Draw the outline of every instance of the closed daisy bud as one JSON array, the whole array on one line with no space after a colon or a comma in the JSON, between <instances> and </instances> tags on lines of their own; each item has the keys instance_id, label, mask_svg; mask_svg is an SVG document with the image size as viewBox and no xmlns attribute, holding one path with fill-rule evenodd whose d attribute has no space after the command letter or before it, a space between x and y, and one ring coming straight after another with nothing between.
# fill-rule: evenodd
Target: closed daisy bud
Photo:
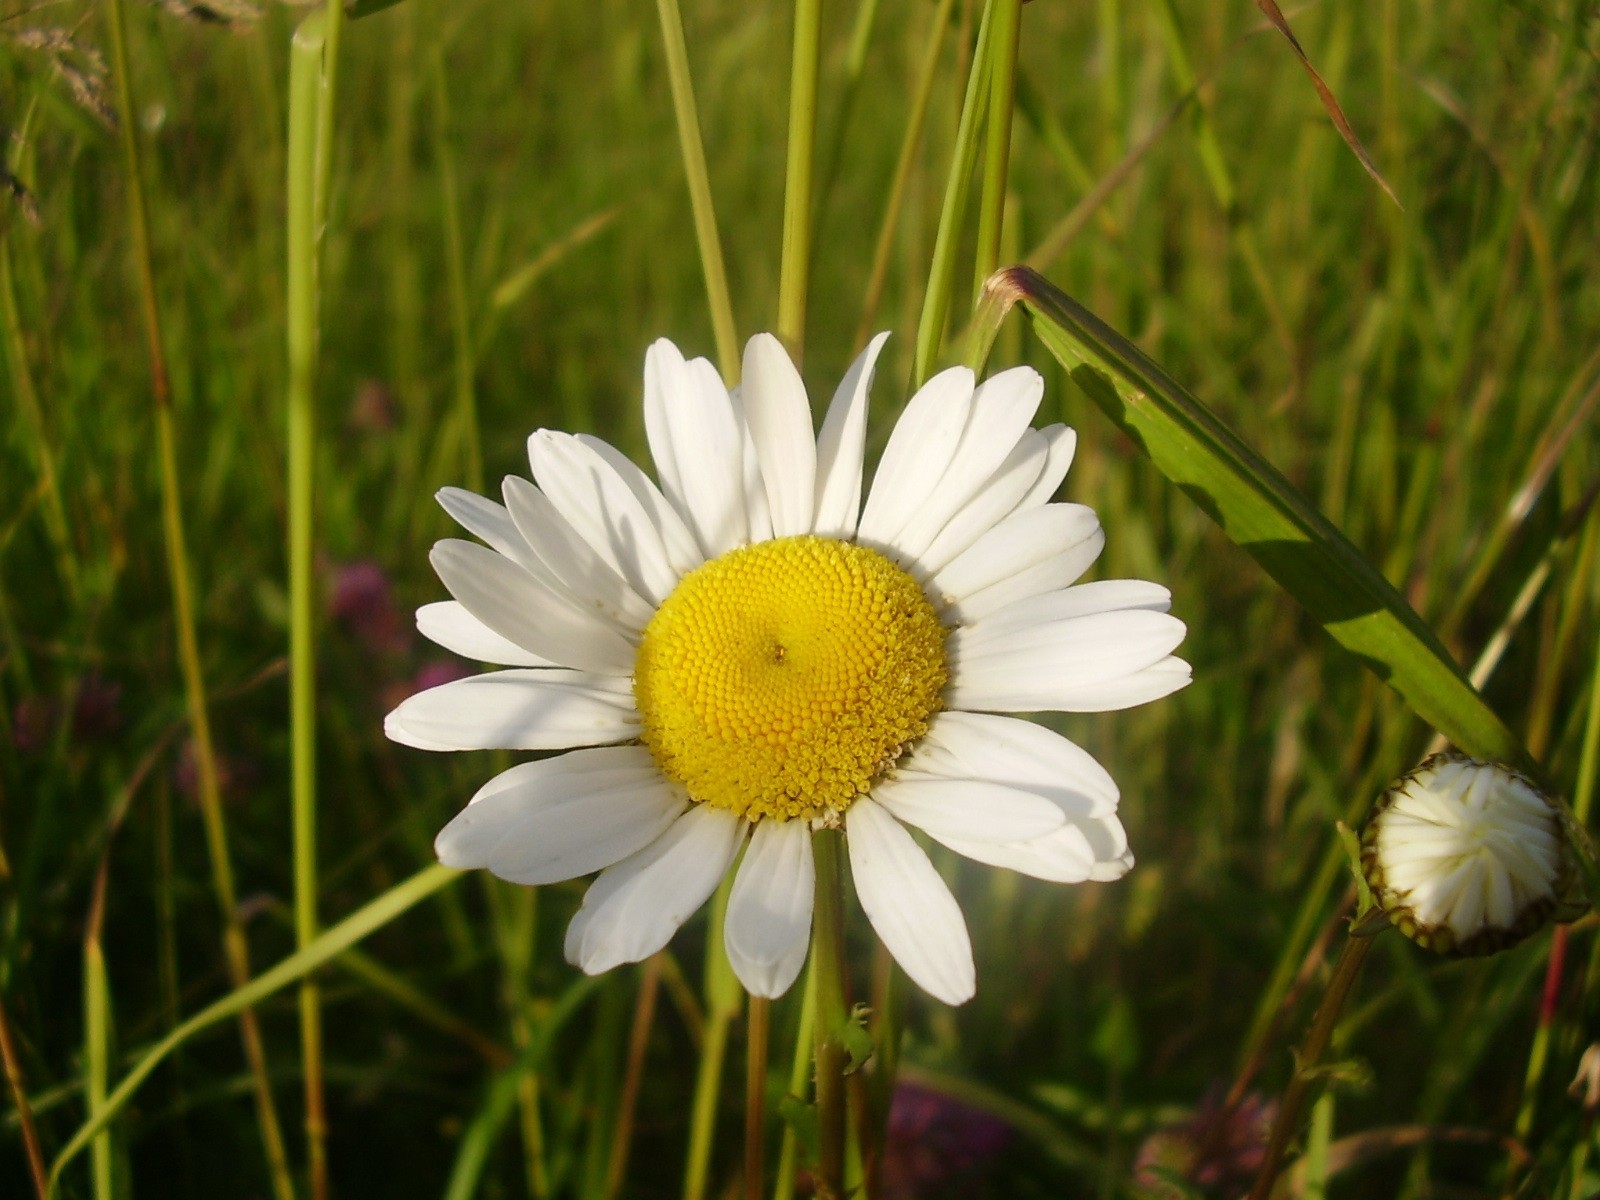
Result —
<instances>
[{"instance_id":1,"label":"closed daisy bud","mask_svg":"<svg viewBox=\"0 0 1600 1200\"><path fill-rule=\"evenodd\" d=\"M1436 953L1480 956L1507 948L1538 930L1562 909L1575 884L1575 871L1557 806L1526 777L1506 767L1453 753L1435 754L1397 782L1380 798L1362 836L1361 867L1378 906L1406 936Z\"/></svg>"}]
</instances>

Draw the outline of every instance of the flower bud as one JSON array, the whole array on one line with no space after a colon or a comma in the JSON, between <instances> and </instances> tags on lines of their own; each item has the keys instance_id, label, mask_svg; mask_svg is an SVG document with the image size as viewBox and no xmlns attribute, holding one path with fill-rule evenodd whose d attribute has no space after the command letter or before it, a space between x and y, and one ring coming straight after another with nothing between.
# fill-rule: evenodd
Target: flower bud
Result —
<instances>
[{"instance_id":1,"label":"flower bud","mask_svg":"<svg viewBox=\"0 0 1600 1200\"><path fill-rule=\"evenodd\" d=\"M1506 767L1451 752L1435 755L1395 782L1378 801L1362 835L1361 868L1377 904L1406 936L1436 953L1479 956L1507 948L1538 930L1562 909L1577 880L1557 805L1526 777Z\"/></svg>"}]
</instances>

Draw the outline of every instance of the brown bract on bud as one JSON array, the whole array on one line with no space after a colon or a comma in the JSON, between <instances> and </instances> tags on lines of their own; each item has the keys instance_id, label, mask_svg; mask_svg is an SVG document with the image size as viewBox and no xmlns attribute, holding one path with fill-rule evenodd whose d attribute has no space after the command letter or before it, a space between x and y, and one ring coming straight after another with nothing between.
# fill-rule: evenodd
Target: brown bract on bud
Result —
<instances>
[{"instance_id":1,"label":"brown bract on bud","mask_svg":"<svg viewBox=\"0 0 1600 1200\"><path fill-rule=\"evenodd\" d=\"M1487 955L1516 944L1555 918L1567 917L1577 885L1576 868L1557 805L1528 778L1508 767L1450 752L1432 756L1399 780L1380 798L1362 836L1361 865L1377 905L1406 936L1426 948L1450 955Z\"/></svg>"}]
</instances>

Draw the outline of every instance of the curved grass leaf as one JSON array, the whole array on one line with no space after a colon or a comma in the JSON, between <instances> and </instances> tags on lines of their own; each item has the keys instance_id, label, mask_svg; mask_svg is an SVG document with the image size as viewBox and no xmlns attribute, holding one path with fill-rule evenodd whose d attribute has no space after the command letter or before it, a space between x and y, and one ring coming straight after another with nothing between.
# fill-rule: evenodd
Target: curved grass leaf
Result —
<instances>
[{"instance_id":1,"label":"curved grass leaf","mask_svg":"<svg viewBox=\"0 0 1600 1200\"><path fill-rule=\"evenodd\" d=\"M196 1034L256 1004L287 985L296 982L462 875L460 871L436 864L422 870L378 896L344 920L320 934L314 941L177 1026L138 1061L87 1123L80 1128L57 1156L50 1172L51 1194L57 1194L63 1170L126 1105L140 1085L173 1051Z\"/></svg>"}]
</instances>

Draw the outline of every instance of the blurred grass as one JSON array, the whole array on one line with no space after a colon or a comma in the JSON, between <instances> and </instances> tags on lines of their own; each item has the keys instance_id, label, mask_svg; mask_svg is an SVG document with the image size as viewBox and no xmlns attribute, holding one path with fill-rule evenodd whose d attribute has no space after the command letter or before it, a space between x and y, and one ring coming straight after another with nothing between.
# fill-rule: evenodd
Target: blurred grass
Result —
<instances>
[{"instance_id":1,"label":"blurred grass","mask_svg":"<svg viewBox=\"0 0 1600 1200\"><path fill-rule=\"evenodd\" d=\"M1024 6L1007 234L1033 248L1201 82L1193 117L1169 123L1045 268L1051 280L1134 340L1321 506L1470 666L1502 628L1507 640L1484 694L1571 794L1594 682L1598 521L1580 506L1597 479L1600 14L1581 0L1325 3L1289 15L1405 208L1388 203L1328 125L1299 65L1244 0L1199 8L1106 1ZM655 12L648 6L405 2L346 29L324 274L317 552L330 597L348 562L378 563L391 595L324 613L320 648L322 917L332 924L431 860L431 836L488 771L489 762L421 755L382 741L381 712L437 656L409 635L409 607L440 596L423 551L448 525L430 495L443 485L522 470L522 439L539 424L597 431L638 453L642 348L661 334L698 354L715 350ZM1118 778L1138 869L1120 884L1063 889L946 861L977 944L979 996L954 1013L912 997L904 1062L1014 1119L1017 1151L929 1195L1123 1195L1129 1160L1152 1125L1253 1070L1247 1089L1277 1090L1320 978L1305 954L1341 904L1331 827L1421 754L1430 733L1297 610L1024 339L1022 352L1048 375L1047 412L1081 431L1067 496L1097 506L1109 535L1099 574L1168 581L1198 682L1153 709L1064 723ZM31 190L39 222L0 198L0 412L0 991L47 1158L85 1119L83 996L117 1014L110 1082L176 1022L226 991L165 578L146 357L128 259L117 143L62 70L107 42L100 6L66 3L3 12L0 76L7 170ZM227 823L255 964L282 960L293 936L258 914L290 897L285 582L283 128L290 11L274 6L240 32L134 6L129 30L201 642L224 774ZM610 1160L638 971L626 969L581 992L558 947L579 888L545 888L536 907L468 882L377 933L364 949L394 980L358 968L324 977L330 1165L336 1195L441 1195L468 1171L484 1196L599 1194ZM1509 1133L1536 1020L1548 935L1490 962L1443 963L1389 937L1374 952L1344 1050L1371 1063L1376 1083L1338 1095L1328 1160L1353 1133L1424 1122ZM825 395L849 359L933 5L881 0L849 110L840 102L856 5L823 10L821 145L841 147L816 218L806 376ZM705 0L682 13L740 338L777 318L789 16L785 8ZM236 1041L196 1039L145 1087L114 1142L137 1190L173 1197L266 1194L267 1176ZM880 437L906 384L977 10L961 0L944 45L878 312L892 339L875 397ZM642 1076L626 1195L677 1195L701 1016L682 980L698 980L703 920L674 941ZM1593 1032L1593 925L1576 928L1531 1138L1533 1194L1589 1194L1560 1173L1590 1132L1564 1088ZM1335 1178L1339 1196L1499 1194L1503 1153L1442 1140L1393 1150ZM283 994L260 1009L280 1108L298 1112L294 1001ZM84 977L84 926L121 795L139 780L113 850L100 937L105 989ZM542 1054L533 1127L511 1070L445 1029L436 1005L506 1051ZM0 1129L0 1195L28 1189L20 1122L8 1108ZM727 1082L711 1192L737 1171L738 1087ZM774 1080L785 1077L799 993L773 1008ZM1307 977L1281 1022L1256 1011L1273 975ZM77 56L65 59L20 33L66 30ZM857 912L853 983L864 991L871 957ZM1549 576L1515 624L1506 615L1539 569ZM92 1194L79 1166L65 1194Z\"/></svg>"}]
</instances>

